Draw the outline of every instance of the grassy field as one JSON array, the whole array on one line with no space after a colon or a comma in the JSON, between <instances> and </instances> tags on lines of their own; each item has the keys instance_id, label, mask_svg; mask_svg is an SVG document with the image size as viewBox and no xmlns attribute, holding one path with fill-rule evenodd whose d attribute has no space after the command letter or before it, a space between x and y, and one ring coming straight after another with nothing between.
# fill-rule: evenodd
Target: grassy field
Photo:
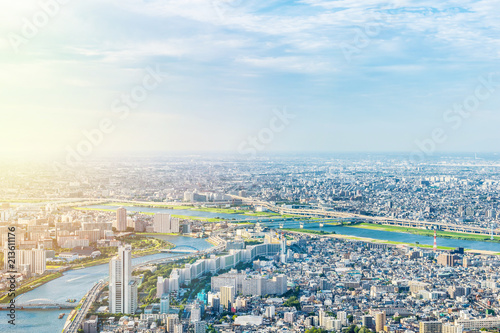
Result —
<instances>
[{"instance_id":1,"label":"grassy field","mask_svg":"<svg viewBox=\"0 0 500 333\"><path fill-rule=\"evenodd\" d=\"M312 230L296 228L284 228L279 230L289 231L306 233L310 234L319 235L325 235L334 234L333 232L329 232L316 230Z\"/></svg>"},{"instance_id":2,"label":"grassy field","mask_svg":"<svg viewBox=\"0 0 500 333\"><path fill-rule=\"evenodd\" d=\"M111 203L106 203L102 205L109 206L119 206L126 207L144 207L155 208L176 209L189 209L194 207L191 205L184 205L186 206L180 205L178 206L160 203L150 202L152 203L133 203L113 202L109 202Z\"/></svg>"},{"instance_id":3,"label":"grassy field","mask_svg":"<svg viewBox=\"0 0 500 333\"><path fill-rule=\"evenodd\" d=\"M366 229L379 230L391 232L398 232L414 234L426 236L433 236L434 232L433 230L393 226L373 224L367 223L359 223L361 224L349 225L345 225L348 227L362 228ZM465 240L482 241L491 241L489 236L466 233L456 232L441 231L437 230L437 236L441 238L449 238ZM494 236L495 241L500 241L500 237Z\"/></svg>"}]
</instances>

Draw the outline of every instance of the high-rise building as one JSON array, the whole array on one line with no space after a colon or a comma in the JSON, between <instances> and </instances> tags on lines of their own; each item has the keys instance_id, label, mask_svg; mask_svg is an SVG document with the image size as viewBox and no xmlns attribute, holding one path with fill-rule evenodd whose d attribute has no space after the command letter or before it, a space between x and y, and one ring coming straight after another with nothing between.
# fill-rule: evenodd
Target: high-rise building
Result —
<instances>
[{"instance_id":1,"label":"high-rise building","mask_svg":"<svg viewBox=\"0 0 500 333\"><path fill-rule=\"evenodd\" d=\"M454 266L455 258L456 258L455 255L447 253L441 253L437 258L437 263L444 266L448 266L452 267Z\"/></svg>"},{"instance_id":2,"label":"high-rise building","mask_svg":"<svg viewBox=\"0 0 500 333\"><path fill-rule=\"evenodd\" d=\"M182 323L179 323L174 326L173 333L182 333L184 332L184 328Z\"/></svg>"},{"instance_id":3,"label":"high-rise building","mask_svg":"<svg viewBox=\"0 0 500 333\"><path fill-rule=\"evenodd\" d=\"M284 321L288 323L293 323L295 319L295 313L293 312L285 312L284 317Z\"/></svg>"},{"instance_id":4,"label":"high-rise building","mask_svg":"<svg viewBox=\"0 0 500 333\"><path fill-rule=\"evenodd\" d=\"M201 310L200 306L198 302L194 302L191 309L191 315L190 319L191 323L195 323L201 321Z\"/></svg>"},{"instance_id":5,"label":"high-rise building","mask_svg":"<svg viewBox=\"0 0 500 333\"><path fill-rule=\"evenodd\" d=\"M370 329L374 329L375 327L374 318L372 316L366 315L364 316L362 316L362 326L364 326Z\"/></svg>"},{"instance_id":6,"label":"high-rise building","mask_svg":"<svg viewBox=\"0 0 500 333\"><path fill-rule=\"evenodd\" d=\"M383 331L385 326L386 320L386 314L384 310L383 312L379 312L375 314L375 328L376 332L378 332Z\"/></svg>"},{"instance_id":7,"label":"high-rise building","mask_svg":"<svg viewBox=\"0 0 500 333\"><path fill-rule=\"evenodd\" d=\"M199 321L194 323L194 333L205 333L206 331L206 323L203 321Z\"/></svg>"},{"instance_id":8,"label":"high-rise building","mask_svg":"<svg viewBox=\"0 0 500 333\"><path fill-rule=\"evenodd\" d=\"M127 245L123 247L119 247L117 256L112 258L109 265L109 298L110 312L115 313L134 314L137 307L137 281L131 276L132 270L131 255L132 249L130 245Z\"/></svg>"},{"instance_id":9,"label":"high-rise building","mask_svg":"<svg viewBox=\"0 0 500 333\"><path fill-rule=\"evenodd\" d=\"M34 249L30 250L15 250L15 270L19 272L25 272L28 274L44 274L46 267L46 253L44 249ZM4 260L4 270L14 270L9 266L11 262L8 260ZM4 250L4 258L8 258L8 250Z\"/></svg>"},{"instance_id":10,"label":"high-rise building","mask_svg":"<svg viewBox=\"0 0 500 333\"><path fill-rule=\"evenodd\" d=\"M154 225L154 232L159 233L178 233L179 231L179 219L177 218L172 218L170 214L160 213L157 214L156 215L155 213L153 227Z\"/></svg>"},{"instance_id":11,"label":"high-rise building","mask_svg":"<svg viewBox=\"0 0 500 333\"><path fill-rule=\"evenodd\" d=\"M157 292L156 296L157 298L161 298L163 294L165 294L169 293L170 289L169 288L169 278L158 277L157 282Z\"/></svg>"},{"instance_id":12,"label":"high-rise building","mask_svg":"<svg viewBox=\"0 0 500 333\"><path fill-rule=\"evenodd\" d=\"M121 207L117 209L116 223L116 227L117 231L126 231L127 227L127 213L125 208Z\"/></svg>"},{"instance_id":13,"label":"high-rise building","mask_svg":"<svg viewBox=\"0 0 500 333\"><path fill-rule=\"evenodd\" d=\"M221 288L220 286L221 301L221 305L222 305L224 309L230 310L234 302L235 290L234 286L222 286Z\"/></svg>"},{"instance_id":14,"label":"high-rise building","mask_svg":"<svg viewBox=\"0 0 500 333\"><path fill-rule=\"evenodd\" d=\"M267 307L265 311L265 316L268 318L273 318L275 316L276 310L274 305L270 305L272 306Z\"/></svg>"},{"instance_id":15,"label":"high-rise building","mask_svg":"<svg viewBox=\"0 0 500 333\"><path fill-rule=\"evenodd\" d=\"M213 297L212 300L212 310L217 313L219 312L220 308L221 302L219 297Z\"/></svg>"},{"instance_id":16,"label":"high-rise building","mask_svg":"<svg viewBox=\"0 0 500 333\"><path fill-rule=\"evenodd\" d=\"M347 326L347 313L344 311L338 311L337 314L337 319L340 320L343 326Z\"/></svg>"},{"instance_id":17,"label":"high-rise building","mask_svg":"<svg viewBox=\"0 0 500 333\"><path fill-rule=\"evenodd\" d=\"M176 327L179 323L179 317L177 314L168 315L168 316L166 320L167 332L172 333L174 333L174 331ZM182 324L181 327L181 331L179 332L182 332Z\"/></svg>"},{"instance_id":18,"label":"high-rise building","mask_svg":"<svg viewBox=\"0 0 500 333\"><path fill-rule=\"evenodd\" d=\"M161 296L160 303L160 314L169 314L170 308L170 297L168 294L164 294Z\"/></svg>"},{"instance_id":19,"label":"high-rise building","mask_svg":"<svg viewBox=\"0 0 500 333\"><path fill-rule=\"evenodd\" d=\"M280 260L282 263L286 263L287 261L287 242L286 238L282 233L280 241Z\"/></svg>"}]
</instances>

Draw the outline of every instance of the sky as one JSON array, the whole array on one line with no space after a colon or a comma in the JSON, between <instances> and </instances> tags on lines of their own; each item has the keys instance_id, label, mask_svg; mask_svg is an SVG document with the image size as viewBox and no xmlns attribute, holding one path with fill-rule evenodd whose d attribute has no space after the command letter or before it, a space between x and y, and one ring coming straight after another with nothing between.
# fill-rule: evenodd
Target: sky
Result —
<instances>
[{"instance_id":1,"label":"sky","mask_svg":"<svg viewBox=\"0 0 500 333\"><path fill-rule=\"evenodd\" d=\"M75 1L70 0L12 1L0 0L0 107L1 113L0 152L6 154L43 155L83 159L89 156L131 151L221 151L238 153L252 157L261 152L311 151L399 151L429 154L444 151L499 151L500 61L500 8L497 1L452 1L302 0L298 1L210 0L97 0Z\"/></svg>"}]
</instances>

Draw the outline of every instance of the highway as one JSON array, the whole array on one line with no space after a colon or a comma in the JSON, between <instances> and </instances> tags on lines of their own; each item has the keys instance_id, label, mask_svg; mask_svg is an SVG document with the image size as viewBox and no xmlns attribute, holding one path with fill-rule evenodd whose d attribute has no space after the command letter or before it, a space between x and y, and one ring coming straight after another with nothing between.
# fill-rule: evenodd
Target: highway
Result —
<instances>
[{"instance_id":1,"label":"highway","mask_svg":"<svg viewBox=\"0 0 500 333\"><path fill-rule=\"evenodd\" d=\"M264 207L271 211L282 214L298 215L301 216L336 218L355 219L361 222L399 226L405 227L422 228L432 229L435 228L448 231L470 233L486 235L490 235L491 229L479 227L439 222L420 221L374 216L370 216L352 213L339 212L316 209L298 209L279 207L264 201L239 196L231 195L234 199L238 199L251 204ZM500 229L493 229L493 235L500 235Z\"/></svg>"},{"instance_id":2,"label":"highway","mask_svg":"<svg viewBox=\"0 0 500 333\"><path fill-rule=\"evenodd\" d=\"M73 320L63 331L63 333L76 333L81 326L92 304L96 299L99 294L106 284L102 282L99 282L88 292L83 303L77 313Z\"/></svg>"}]
</instances>

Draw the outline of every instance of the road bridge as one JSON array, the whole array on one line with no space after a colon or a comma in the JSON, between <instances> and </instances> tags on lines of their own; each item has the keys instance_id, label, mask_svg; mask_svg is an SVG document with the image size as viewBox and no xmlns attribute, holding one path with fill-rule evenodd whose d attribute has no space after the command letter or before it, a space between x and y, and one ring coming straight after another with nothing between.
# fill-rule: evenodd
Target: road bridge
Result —
<instances>
[{"instance_id":1,"label":"road bridge","mask_svg":"<svg viewBox=\"0 0 500 333\"><path fill-rule=\"evenodd\" d=\"M348 219L354 222L360 222L380 224L417 228L434 229L448 231L469 233L478 234L489 236L492 232L490 228L486 228L474 226L439 222L412 220L374 216L370 216L352 213L332 211L330 211L323 209L299 209L279 207L269 203L260 200L231 195L231 197L242 200L244 202L259 206L263 206L269 210L277 213L313 217L339 218ZM493 229L493 235L500 235L500 229Z\"/></svg>"},{"instance_id":2,"label":"road bridge","mask_svg":"<svg viewBox=\"0 0 500 333\"><path fill-rule=\"evenodd\" d=\"M181 246L177 246L171 249L165 249L161 250L161 252L168 253L196 253L200 252L200 250L192 246L188 245L179 245Z\"/></svg>"},{"instance_id":3,"label":"road bridge","mask_svg":"<svg viewBox=\"0 0 500 333\"><path fill-rule=\"evenodd\" d=\"M72 303L64 302L58 302L48 299L32 299L34 300L29 300L25 302L19 303L16 302L16 308L21 309L72 309L76 307L76 304ZM0 304L0 309L3 310L7 309L8 304Z\"/></svg>"}]
</instances>

